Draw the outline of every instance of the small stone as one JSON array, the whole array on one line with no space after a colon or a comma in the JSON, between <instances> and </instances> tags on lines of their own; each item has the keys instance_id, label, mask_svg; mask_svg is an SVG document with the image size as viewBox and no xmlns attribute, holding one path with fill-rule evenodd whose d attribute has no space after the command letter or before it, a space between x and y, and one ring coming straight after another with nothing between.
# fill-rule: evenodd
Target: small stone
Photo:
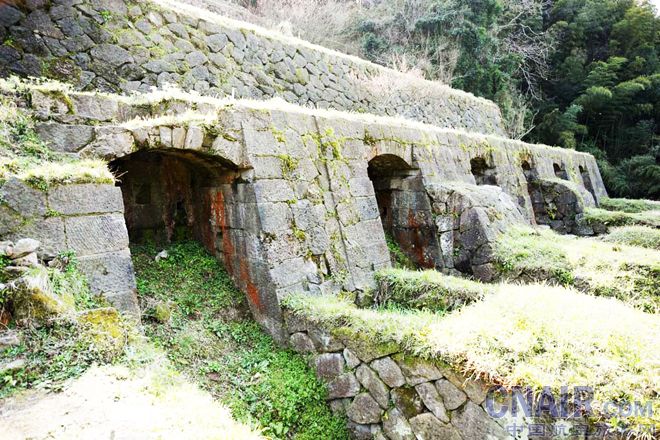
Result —
<instances>
[{"instance_id":1,"label":"small stone","mask_svg":"<svg viewBox=\"0 0 660 440\"><path fill-rule=\"evenodd\" d=\"M101 44L92 49L90 53L94 58L102 61L114 67L118 67L129 62L133 62L133 58L129 52L119 46L110 44Z\"/></svg>"},{"instance_id":2,"label":"small stone","mask_svg":"<svg viewBox=\"0 0 660 440\"><path fill-rule=\"evenodd\" d=\"M20 339L17 332L9 330L5 330L7 331L0 332L0 351L1 351L14 346L20 345Z\"/></svg>"},{"instance_id":3,"label":"small stone","mask_svg":"<svg viewBox=\"0 0 660 440\"><path fill-rule=\"evenodd\" d=\"M433 383L427 383L418 384L415 388L425 405L438 419L444 423L449 423L450 420L441 398L436 388Z\"/></svg>"},{"instance_id":4,"label":"small stone","mask_svg":"<svg viewBox=\"0 0 660 440\"><path fill-rule=\"evenodd\" d=\"M365 365L361 365L356 371L356 376L359 382L364 386L383 409L387 409L390 401L389 396L389 388L379 379L377 375L372 369Z\"/></svg>"},{"instance_id":5,"label":"small stone","mask_svg":"<svg viewBox=\"0 0 660 440\"><path fill-rule=\"evenodd\" d=\"M36 240L28 238L24 238L17 241L13 247L12 255L8 255L13 259L17 259L28 255L36 252L40 246L40 242Z\"/></svg>"},{"instance_id":6,"label":"small stone","mask_svg":"<svg viewBox=\"0 0 660 440\"><path fill-rule=\"evenodd\" d=\"M362 393L357 395L347 410L347 415L350 420L357 423L362 424L379 423L383 412L381 408L369 393Z\"/></svg>"},{"instance_id":7,"label":"small stone","mask_svg":"<svg viewBox=\"0 0 660 440\"><path fill-rule=\"evenodd\" d=\"M161 260L166 259L169 257L167 250L163 250L157 254L154 259L157 262Z\"/></svg>"},{"instance_id":8,"label":"small stone","mask_svg":"<svg viewBox=\"0 0 660 440\"><path fill-rule=\"evenodd\" d=\"M384 415L382 424L384 432L390 440L415 440L416 438L410 425L406 419L397 408L392 408Z\"/></svg>"},{"instance_id":9,"label":"small stone","mask_svg":"<svg viewBox=\"0 0 660 440\"><path fill-rule=\"evenodd\" d=\"M208 60L208 59L204 53L200 51L190 52L187 56L186 54L185 60L191 68L201 65L205 64Z\"/></svg>"},{"instance_id":10,"label":"small stone","mask_svg":"<svg viewBox=\"0 0 660 440\"><path fill-rule=\"evenodd\" d=\"M353 373L345 373L331 381L327 386L328 390L328 399L346 398L356 396L360 390L360 384Z\"/></svg>"},{"instance_id":11,"label":"small stone","mask_svg":"<svg viewBox=\"0 0 660 440\"><path fill-rule=\"evenodd\" d=\"M391 393L391 397L397 409L408 419L422 413L424 410L424 406L420 397L414 388L404 387L392 389Z\"/></svg>"},{"instance_id":12,"label":"small stone","mask_svg":"<svg viewBox=\"0 0 660 440\"><path fill-rule=\"evenodd\" d=\"M13 253L13 242L9 241L1 241L0 244L0 256L11 256Z\"/></svg>"},{"instance_id":13,"label":"small stone","mask_svg":"<svg viewBox=\"0 0 660 440\"><path fill-rule=\"evenodd\" d=\"M378 374L385 384L392 388L402 387L405 383L405 379L398 365L389 357L374 360L370 365Z\"/></svg>"},{"instance_id":14,"label":"small stone","mask_svg":"<svg viewBox=\"0 0 660 440\"><path fill-rule=\"evenodd\" d=\"M347 428L349 433L349 437L353 440L374 440L374 429L372 425L368 425L356 423L352 421L348 421Z\"/></svg>"},{"instance_id":15,"label":"small stone","mask_svg":"<svg viewBox=\"0 0 660 440\"><path fill-rule=\"evenodd\" d=\"M342 343L338 340L328 333L322 330L318 329L312 329L309 331L309 335L318 351L323 352L335 352L343 349L344 347Z\"/></svg>"},{"instance_id":16,"label":"small stone","mask_svg":"<svg viewBox=\"0 0 660 440\"><path fill-rule=\"evenodd\" d=\"M347 409L351 402L351 398L345 398L343 399L339 399L333 400L329 402L329 406L333 415L338 416L345 416Z\"/></svg>"},{"instance_id":17,"label":"small stone","mask_svg":"<svg viewBox=\"0 0 660 440\"><path fill-rule=\"evenodd\" d=\"M184 148L186 135L186 130L182 127L175 127L172 131L172 142L173 148L180 149Z\"/></svg>"},{"instance_id":18,"label":"small stone","mask_svg":"<svg viewBox=\"0 0 660 440\"><path fill-rule=\"evenodd\" d=\"M290 344L294 351L298 353L311 353L315 352L315 348L313 343L311 339L304 333L298 332L291 335L290 340Z\"/></svg>"},{"instance_id":19,"label":"small stone","mask_svg":"<svg viewBox=\"0 0 660 440\"><path fill-rule=\"evenodd\" d=\"M31 253L25 256L12 260L12 264L15 266L26 267L35 267L39 266L39 260L36 253Z\"/></svg>"},{"instance_id":20,"label":"small stone","mask_svg":"<svg viewBox=\"0 0 660 440\"><path fill-rule=\"evenodd\" d=\"M444 424L440 421L431 413L425 413L410 419L410 424L418 439L421 440L462 440L462 438L469 439L486 439L486 437L477 436L473 437L461 431L463 435L463 437L450 425ZM507 438L506 436L497 438Z\"/></svg>"},{"instance_id":21,"label":"small stone","mask_svg":"<svg viewBox=\"0 0 660 440\"><path fill-rule=\"evenodd\" d=\"M343 353L346 363L347 368L352 369L358 366L361 362L359 358L350 350L348 349L344 349Z\"/></svg>"},{"instance_id":22,"label":"small stone","mask_svg":"<svg viewBox=\"0 0 660 440\"><path fill-rule=\"evenodd\" d=\"M80 313L77 318L78 323L82 326L82 335L93 342L96 348L108 353L118 354L123 348L126 342L126 331L122 324L121 317L117 309L110 307L84 311Z\"/></svg>"},{"instance_id":23,"label":"small stone","mask_svg":"<svg viewBox=\"0 0 660 440\"><path fill-rule=\"evenodd\" d=\"M343 373L345 363L342 354L336 353L325 353L318 356L315 361L315 365L317 376L322 379L329 381L334 379Z\"/></svg>"},{"instance_id":24,"label":"small stone","mask_svg":"<svg viewBox=\"0 0 660 440\"><path fill-rule=\"evenodd\" d=\"M393 357L401 369L401 370L408 384L413 386L425 382L436 380L442 378L443 376L436 366L425 360L417 358L407 357L402 354L398 354Z\"/></svg>"},{"instance_id":25,"label":"small stone","mask_svg":"<svg viewBox=\"0 0 660 440\"><path fill-rule=\"evenodd\" d=\"M23 359L17 359L12 361L4 363L0 363L0 376L4 375L23 368L26 366L26 361Z\"/></svg>"},{"instance_id":26,"label":"small stone","mask_svg":"<svg viewBox=\"0 0 660 440\"><path fill-rule=\"evenodd\" d=\"M460 407L467 399L466 395L458 388L446 379L441 379L435 383L438 392L442 398L446 409L452 411Z\"/></svg>"}]
</instances>

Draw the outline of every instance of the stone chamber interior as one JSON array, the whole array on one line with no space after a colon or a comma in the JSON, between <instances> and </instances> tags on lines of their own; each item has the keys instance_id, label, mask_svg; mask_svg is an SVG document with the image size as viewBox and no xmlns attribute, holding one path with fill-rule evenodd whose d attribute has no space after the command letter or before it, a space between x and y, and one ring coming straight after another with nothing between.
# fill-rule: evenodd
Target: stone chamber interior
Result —
<instances>
[{"instance_id":1,"label":"stone chamber interior","mask_svg":"<svg viewBox=\"0 0 660 440\"><path fill-rule=\"evenodd\" d=\"M395 241L416 266L422 268L442 268L442 263L437 236L437 228L434 222L429 198L424 187L419 170L412 167L399 157L394 155L385 154L377 156L368 163L368 175L373 184L381 220L386 236Z\"/></svg>"},{"instance_id":2,"label":"stone chamber interior","mask_svg":"<svg viewBox=\"0 0 660 440\"><path fill-rule=\"evenodd\" d=\"M187 152L140 151L110 162L110 167L117 177L117 185L121 188L125 207L125 218L131 243L152 243L162 245L176 241L191 240L199 241L210 251L217 255L222 254L223 229L219 227L217 216L224 216L224 212L217 213L214 202L224 186L233 184L236 180L235 170L218 158Z\"/></svg>"}]
</instances>

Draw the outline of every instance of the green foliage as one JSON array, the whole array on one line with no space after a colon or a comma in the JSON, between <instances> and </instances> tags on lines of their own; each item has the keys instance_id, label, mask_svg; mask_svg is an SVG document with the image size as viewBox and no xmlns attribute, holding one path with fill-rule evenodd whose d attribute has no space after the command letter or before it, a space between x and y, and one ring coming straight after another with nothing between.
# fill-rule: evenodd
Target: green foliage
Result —
<instances>
[{"instance_id":1,"label":"green foliage","mask_svg":"<svg viewBox=\"0 0 660 440\"><path fill-rule=\"evenodd\" d=\"M376 273L375 278L378 284L378 293L373 297L377 306L401 306L407 308L424 309L439 313L454 310L464 305L482 299L485 295L494 291L493 286L462 278L444 275L434 270L420 271L411 271L399 269L385 269Z\"/></svg>"},{"instance_id":2,"label":"green foliage","mask_svg":"<svg viewBox=\"0 0 660 440\"><path fill-rule=\"evenodd\" d=\"M643 247L651 249L660 250L660 230L654 228L643 226L626 226L613 229L603 240L612 243L617 243L626 245Z\"/></svg>"},{"instance_id":3,"label":"green foliage","mask_svg":"<svg viewBox=\"0 0 660 440\"><path fill-rule=\"evenodd\" d=\"M387 245L393 265L397 268L406 269L417 269L412 261L402 250L399 245L390 234L386 233L385 236Z\"/></svg>"},{"instance_id":4,"label":"green foliage","mask_svg":"<svg viewBox=\"0 0 660 440\"><path fill-rule=\"evenodd\" d=\"M165 350L172 364L230 407L235 417L255 425L273 438L328 439L346 439L345 424L343 420L332 417L325 402L325 390L301 357L292 352L282 349L249 318L244 296L236 289L224 268L197 243L185 242L172 245L167 249L168 257L159 261L153 260L158 250L152 246L133 247L133 255L138 283L138 294L144 310L168 300L170 305L170 319L164 324L145 316L146 334L158 346Z\"/></svg>"}]
</instances>

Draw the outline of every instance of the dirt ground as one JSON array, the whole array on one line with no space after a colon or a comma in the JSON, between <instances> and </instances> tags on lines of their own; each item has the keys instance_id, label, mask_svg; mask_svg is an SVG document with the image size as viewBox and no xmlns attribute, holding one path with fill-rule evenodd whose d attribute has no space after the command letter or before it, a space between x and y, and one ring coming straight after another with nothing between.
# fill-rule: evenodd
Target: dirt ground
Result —
<instances>
[{"instance_id":1,"label":"dirt ground","mask_svg":"<svg viewBox=\"0 0 660 440\"><path fill-rule=\"evenodd\" d=\"M138 369L130 369L124 366L93 367L79 378L69 383L63 392L54 394L35 391L0 402L0 436L3 440L26 439L36 440L49 439L103 440L184 439L257 439L261 437L245 426L233 420L228 410L214 400L207 394L167 368L155 362Z\"/></svg>"}]
</instances>

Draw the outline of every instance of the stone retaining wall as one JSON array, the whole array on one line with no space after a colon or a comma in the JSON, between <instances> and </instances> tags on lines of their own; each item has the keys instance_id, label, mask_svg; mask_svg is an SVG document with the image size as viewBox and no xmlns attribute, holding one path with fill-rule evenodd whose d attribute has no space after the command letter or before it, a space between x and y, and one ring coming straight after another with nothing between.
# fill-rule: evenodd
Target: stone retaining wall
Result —
<instances>
[{"instance_id":1,"label":"stone retaining wall","mask_svg":"<svg viewBox=\"0 0 660 440\"><path fill-rule=\"evenodd\" d=\"M376 65L255 26L216 15L211 12L173 1L75 0L28 1L23 8L0 3L0 64L0 77L12 74L60 79L83 89L118 92L149 91L151 87L171 83L203 94L260 99L280 97L294 104L386 115L398 115L444 127L498 135L504 134L500 111L494 103L440 84L411 77Z\"/></svg>"},{"instance_id":2,"label":"stone retaining wall","mask_svg":"<svg viewBox=\"0 0 660 440\"><path fill-rule=\"evenodd\" d=\"M390 265L376 189L395 192L392 230L405 251L428 266L447 271L457 270L486 280L492 277L492 243L507 226L535 222L523 162L529 163L540 178L553 178L555 164L562 164L573 184L580 189L587 174L596 189L604 191L594 158L587 154L412 123L401 120L241 101L157 101L147 105L113 96L72 93L31 91L22 104L32 107L40 135L58 152L110 160L121 176L129 226L155 224L172 231L183 225L212 252L223 259L236 284L248 297L254 316L277 338L283 337L279 301L293 291L325 294L342 291L366 292L374 288L373 272ZM151 200L165 200L172 211L160 214L157 219L135 218L149 202L139 202L137 185L151 182ZM470 163L477 157L490 164L489 186L475 176ZM169 161L166 170L187 169L182 179L148 165L163 160ZM374 169L386 174L398 170L406 170L395 178L380 179ZM124 122L137 114L140 119Z\"/></svg>"},{"instance_id":3,"label":"stone retaining wall","mask_svg":"<svg viewBox=\"0 0 660 440\"><path fill-rule=\"evenodd\" d=\"M139 318L135 281L123 211L122 197L120 189L108 184L90 184L58 185L43 191L35 188L16 178L10 178L0 188L0 240L16 241L27 236L40 241L39 258L49 260L61 252L75 251L79 269L87 276L92 293L104 296L114 306Z\"/></svg>"}]
</instances>

